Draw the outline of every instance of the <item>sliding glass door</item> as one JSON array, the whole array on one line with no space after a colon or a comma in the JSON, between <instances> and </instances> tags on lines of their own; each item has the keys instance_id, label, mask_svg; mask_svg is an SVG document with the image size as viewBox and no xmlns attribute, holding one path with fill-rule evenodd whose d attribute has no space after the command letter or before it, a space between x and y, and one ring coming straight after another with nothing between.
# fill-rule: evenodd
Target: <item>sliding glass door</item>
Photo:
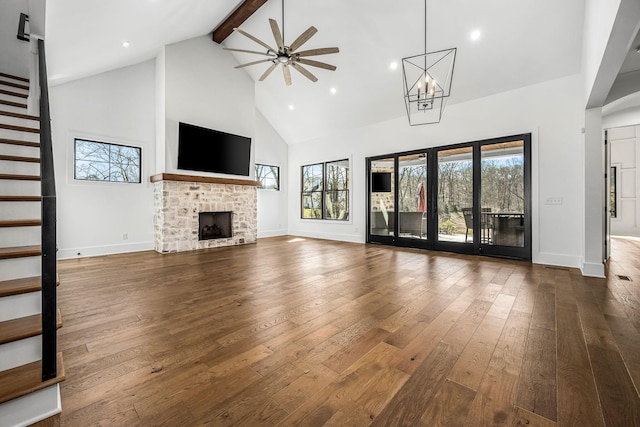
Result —
<instances>
[{"instance_id":1,"label":"sliding glass door","mask_svg":"<svg viewBox=\"0 0 640 427\"><path fill-rule=\"evenodd\" d=\"M530 134L488 140L377 157L368 159L369 183L369 242L468 253L531 259L530 178Z\"/></svg>"}]
</instances>

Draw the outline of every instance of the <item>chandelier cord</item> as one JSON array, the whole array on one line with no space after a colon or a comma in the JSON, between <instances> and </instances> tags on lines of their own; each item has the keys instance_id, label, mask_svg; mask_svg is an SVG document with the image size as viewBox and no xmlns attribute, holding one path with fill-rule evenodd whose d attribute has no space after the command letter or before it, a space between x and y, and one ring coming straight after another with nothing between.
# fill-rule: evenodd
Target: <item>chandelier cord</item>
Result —
<instances>
[{"instance_id":1,"label":"chandelier cord","mask_svg":"<svg viewBox=\"0 0 640 427\"><path fill-rule=\"evenodd\" d=\"M425 28L424 43L424 49L425 55L427 52L427 0L425 0L424 3Z\"/></svg>"}]
</instances>

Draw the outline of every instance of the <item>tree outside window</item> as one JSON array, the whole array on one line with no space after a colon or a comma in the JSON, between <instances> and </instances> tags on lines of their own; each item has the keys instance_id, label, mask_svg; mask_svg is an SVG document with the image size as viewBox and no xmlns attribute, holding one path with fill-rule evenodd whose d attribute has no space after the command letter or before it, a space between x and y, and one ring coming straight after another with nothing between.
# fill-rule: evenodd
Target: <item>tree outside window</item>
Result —
<instances>
[{"instance_id":1,"label":"tree outside window","mask_svg":"<svg viewBox=\"0 0 640 427\"><path fill-rule=\"evenodd\" d=\"M267 189L279 191L280 190L279 179L279 166L274 166L261 164L257 164L255 169L256 173L256 180L260 181L261 183L260 189Z\"/></svg>"},{"instance_id":2,"label":"tree outside window","mask_svg":"<svg viewBox=\"0 0 640 427\"><path fill-rule=\"evenodd\" d=\"M349 160L340 160L329 162L302 166L302 193L301 197L302 207L301 218L315 219L348 220L349 180Z\"/></svg>"},{"instance_id":3,"label":"tree outside window","mask_svg":"<svg viewBox=\"0 0 640 427\"><path fill-rule=\"evenodd\" d=\"M141 148L79 139L75 139L74 155L74 179L79 180L115 182L137 183L141 183Z\"/></svg>"}]
</instances>

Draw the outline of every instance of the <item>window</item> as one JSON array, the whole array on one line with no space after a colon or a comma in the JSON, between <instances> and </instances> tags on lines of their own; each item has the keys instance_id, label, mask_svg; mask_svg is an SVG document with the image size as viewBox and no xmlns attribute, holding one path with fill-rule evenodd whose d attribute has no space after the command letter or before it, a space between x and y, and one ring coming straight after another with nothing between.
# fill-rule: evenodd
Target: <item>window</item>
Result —
<instances>
[{"instance_id":1,"label":"window","mask_svg":"<svg viewBox=\"0 0 640 427\"><path fill-rule=\"evenodd\" d=\"M141 183L141 148L79 139L75 139L74 178L78 180L116 182Z\"/></svg>"},{"instance_id":2,"label":"window","mask_svg":"<svg viewBox=\"0 0 640 427\"><path fill-rule=\"evenodd\" d=\"M260 181L261 183L260 189L267 189L279 191L280 190L279 181L279 167L270 165L256 164L255 167L255 172L256 180Z\"/></svg>"},{"instance_id":3,"label":"window","mask_svg":"<svg viewBox=\"0 0 640 427\"><path fill-rule=\"evenodd\" d=\"M348 220L349 212L348 206L349 196L349 160L340 160L329 162L302 166L302 210L301 214L303 219Z\"/></svg>"},{"instance_id":4,"label":"window","mask_svg":"<svg viewBox=\"0 0 640 427\"><path fill-rule=\"evenodd\" d=\"M617 181L616 183L617 175L617 166L611 166L610 171L610 214L611 218L617 218Z\"/></svg>"}]
</instances>

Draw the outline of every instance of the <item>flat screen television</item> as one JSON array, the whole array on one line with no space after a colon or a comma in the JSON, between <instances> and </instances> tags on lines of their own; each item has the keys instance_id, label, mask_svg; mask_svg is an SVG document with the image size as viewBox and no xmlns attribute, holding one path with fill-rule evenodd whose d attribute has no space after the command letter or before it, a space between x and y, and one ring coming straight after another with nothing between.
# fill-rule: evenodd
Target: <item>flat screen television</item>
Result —
<instances>
[{"instance_id":1,"label":"flat screen television","mask_svg":"<svg viewBox=\"0 0 640 427\"><path fill-rule=\"evenodd\" d=\"M178 150L178 160L177 165L178 169L197 171L249 176L251 148L251 138L227 133L180 122L179 127Z\"/></svg>"},{"instance_id":2,"label":"flat screen television","mask_svg":"<svg viewBox=\"0 0 640 427\"><path fill-rule=\"evenodd\" d=\"M373 172L371 179L372 192L391 192L391 172Z\"/></svg>"}]
</instances>

